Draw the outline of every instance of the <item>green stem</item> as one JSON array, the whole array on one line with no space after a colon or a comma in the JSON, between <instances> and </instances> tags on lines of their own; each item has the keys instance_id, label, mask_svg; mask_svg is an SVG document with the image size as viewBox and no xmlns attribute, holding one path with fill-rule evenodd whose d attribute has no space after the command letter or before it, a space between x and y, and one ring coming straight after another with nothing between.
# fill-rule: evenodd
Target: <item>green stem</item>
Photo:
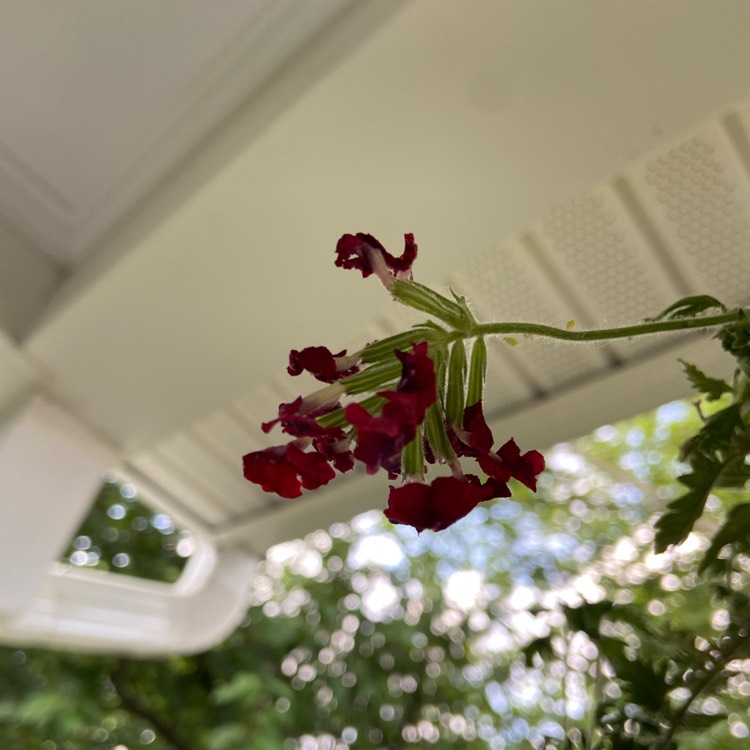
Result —
<instances>
[{"instance_id":1,"label":"green stem","mask_svg":"<svg viewBox=\"0 0 750 750\"><path fill-rule=\"evenodd\" d=\"M567 330L548 325L531 323L490 323L478 324L468 331L452 334L450 339L469 338L480 335L510 335L515 334L544 337L574 342L591 342L634 337L656 333L711 328L727 324L736 320L737 312L733 311L725 314L702 317L646 322L628 326L584 331Z\"/></svg>"}]
</instances>

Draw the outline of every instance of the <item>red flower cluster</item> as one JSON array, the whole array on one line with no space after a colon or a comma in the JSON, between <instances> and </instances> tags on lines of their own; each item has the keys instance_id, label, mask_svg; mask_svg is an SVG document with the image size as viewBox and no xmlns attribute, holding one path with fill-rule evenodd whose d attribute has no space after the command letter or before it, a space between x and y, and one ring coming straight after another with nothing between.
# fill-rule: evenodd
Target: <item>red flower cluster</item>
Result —
<instances>
[{"instance_id":1,"label":"red flower cluster","mask_svg":"<svg viewBox=\"0 0 750 750\"><path fill-rule=\"evenodd\" d=\"M335 354L321 346L290 351L288 371L293 376L305 371L329 385L313 395L280 405L277 418L261 425L265 433L277 425L293 439L288 444L250 453L243 457L245 478L285 498L300 497L303 489L312 490L329 483L337 472L348 472L358 460L370 474L383 467L393 480L401 474L401 453L414 440L431 407L439 400L434 364L428 352L428 343L413 344L410 352L393 351L401 366L401 377L394 389L376 392L383 404L373 412L360 403L351 403L342 408L340 399L353 384L341 381L360 370L359 355L346 356L346 349ZM425 529L442 530L469 513L481 501L510 496L508 481L513 478L535 491L537 475L544 469L544 459L536 450L522 454L512 439L493 452L493 438L479 402L465 408L461 427L444 424L442 458L450 465L452 476L440 477L427 484L422 479L423 466L415 476L413 465L405 485L390 487L386 517L393 523L410 525L420 532ZM375 238L368 234L343 235L336 247L336 266L359 270L364 278L375 273L390 291L398 279L411 279L411 267L418 251L412 234L405 234L405 252L399 257L391 256ZM463 473L458 458L473 458L486 475L486 479ZM424 452L430 462L436 461L430 441L424 440ZM436 412L430 416L434 428Z\"/></svg>"},{"instance_id":2,"label":"red flower cluster","mask_svg":"<svg viewBox=\"0 0 750 750\"><path fill-rule=\"evenodd\" d=\"M417 428L424 420L427 408L435 402L437 397L433 362L427 354L427 343L414 344L412 353L394 352L403 365L403 373L395 391L378 392L387 401L379 415L374 416L357 403L346 406L345 415L350 424L357 429L357 446L354 451L354 458L364 463L369 473L375 473L380 467L391 468L397 465L402 449L415 438Z\"/></svg>"},{"instance_id":3,"label":"red flower cluster","mask_svg":"<svg viewBox=\"0 0 750 750\"><path fill-rule=\"evenodd\" d=\"M545 469L544 457L537 451L533 450L521 455L520 450L513 439L508 440L497 452L492 452L494 439L483 415L482 406L479 402L464 409L464 430L447 428L456 456L474 458L488 477L483 483L475 476L457 471L458 476L437 478L429 486L419 482L414 482L390 489L389 506L384 515L392 522L410 525L420 532L425 529L442 530L466 515L482 501L510 496L511 492L507 483L512 477L531 489L536 490L536 477Z\"/></svg>"},{"instance_id":4,"label":"red flower cluster","mask_svg":"<svg viewBox=\"0 0 750 750\"><path fill-rule=\"evenodd\" d=\"M427 344L415 344L411 353L395 352L402 363L402 376L394 391L385 391L378 393L387 400L380 413L374 416L359 404L349 404L344 411L347 421L357 430L356 447L351 449L352 439L339 427L323 427L317 419L341 406L338 399L343 392L343 386L332 385L315 396L280 405L278 418L262 424L263 431L268 432L279 423L282 431L297 438L289 444L247 454L243 457L244 475L249 480L284 497L299 497L303 488L314 489L330 481L335 475L333 468L343 473L353 467L354 459L362 461L370 474L383 467L393 474L398 474L400 454L405 445L414 439L418 425L424 420L426 410L436 399L434 367L427 353ZM300 449L313 447L312 454Z\"/></svg>"}]
</instances>

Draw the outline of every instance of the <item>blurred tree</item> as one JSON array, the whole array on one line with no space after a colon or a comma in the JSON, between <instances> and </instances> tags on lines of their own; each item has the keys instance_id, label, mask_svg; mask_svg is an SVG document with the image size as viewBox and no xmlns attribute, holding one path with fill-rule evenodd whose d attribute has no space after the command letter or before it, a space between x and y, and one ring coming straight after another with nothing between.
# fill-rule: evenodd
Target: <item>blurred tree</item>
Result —
<instances>
[{"instance_id":1,"label":"blurred tree","mask_svg":"<svg viewBox=\"0 0 750 750\"><path fill-rule=\"evenodd\" d=\"M519 489L514 498L481 507L446 532L417 535L412 529L390 526L375 512L270 550L253 581L246 622L222 645L204 654L147 660L67 654L34 649L0 649L0 748L54 750L152 748L180 750L399 748L410 746L485 748L725 748L748 736L747 697L750 693L747 644L746 560L741 553L724 555L703 575L697 572L708 541L699 528L675 553L652 554L654 516L674 495L674 455L699 418L690 406L677 403L615 426L607 426L573 445L559 445L547 454L549 466L536 497ZM72 563L174 581L191 549L190 536L137 502L131 489L108 484L64 557ZM712 494L704 524L717 528L734 498Z\"/></svg>"}]
</instances>

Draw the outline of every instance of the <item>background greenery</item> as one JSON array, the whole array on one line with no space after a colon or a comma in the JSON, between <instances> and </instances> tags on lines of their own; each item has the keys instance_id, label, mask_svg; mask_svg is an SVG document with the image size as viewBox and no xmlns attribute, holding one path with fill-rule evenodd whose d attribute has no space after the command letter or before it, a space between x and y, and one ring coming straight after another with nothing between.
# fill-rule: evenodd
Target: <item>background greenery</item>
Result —
<instances>
[{"instance_id":1,"label":"background greenery","mask_svg":"<svg viewBox=\"0 0 750 750\"><path fill-rule=\"evenodd\" d=\"M547 452L548 467L536 496L517 486L514 498L479 508L449 530L436 534L388 525L377 511L271 550L254 581L247 616L236 632L215 650L194 656L146 660L13 648L0 648L0 747L7 750L166 749L178 750L404 748L676 747L685 750L749 746L750 653L748 649L747 558L729 548L721 556L722 563L699 576L698 567L708 542L741 492L712 494L696 532L675 552L653 555L654 518L680 491L674 480L678 447L701 424L692 405L675 403ZM108 483L64 558L74 564L173 581L191 550L191 536L139 503L132 488Z\"/></svg>"}]
</instances>

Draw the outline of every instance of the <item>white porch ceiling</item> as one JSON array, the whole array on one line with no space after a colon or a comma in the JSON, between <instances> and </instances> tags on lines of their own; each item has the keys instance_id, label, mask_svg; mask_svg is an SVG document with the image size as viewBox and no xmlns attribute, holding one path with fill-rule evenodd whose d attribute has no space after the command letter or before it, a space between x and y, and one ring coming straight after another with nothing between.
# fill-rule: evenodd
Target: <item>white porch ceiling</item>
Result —
<instances>
[{"instance_id":1,"label":"white porch ceiling","mask_svg":"<svg viewBox=\"0 0 750 750\"><path fill-rule=\"evenodd\" d=\"M333 245L343 232L370 231L390 246L411 230L421 247L415 271L420 282L460 288L483 316L590 325L631 321L693 291L715 293L730 302L747 302L750 285L750 6L743 0L614 0L610 2L526 0L409 0L288 0L136 3L117 0L9 2L0 11L0 92L8 106L0 124L0 280L1 357L15 366L0 384L0 417L33 386L54 399L120 457L122 470L161 503L218 544L242 544L260 554L267 544L379 503L378 492L350 477L316 495L316 514L300 503L274 503L241 479L240 456L259 445L256 424L302 386L281 380L289 348L312 344L357 345L406 322L378 285L333 268ZM679 347L709 366L714 359L700 339L591 349L554 347L539 342L495 349L493 403L498 435L511 429L521 443L540 448L679 394L680 372L667 369Z\"/></svg>"},{"instance_id":2,"label":"white porch ceiling","mask_svg":"<svg viewBox=\"0 0 750 750\"><path fill-rule=\"evenodd\" d=\"M75 265L99 237L197 147L239 103L253 96L293 57L343 12L356 5L349 0L321 0L311 3L294 0L225 0L214 4L196 0L161 0L157 2L71 0L6 3L0 13L0 85L5 111L0 123L0 207L47 253L64 266Z\"/></svg>"}]
</instances>

